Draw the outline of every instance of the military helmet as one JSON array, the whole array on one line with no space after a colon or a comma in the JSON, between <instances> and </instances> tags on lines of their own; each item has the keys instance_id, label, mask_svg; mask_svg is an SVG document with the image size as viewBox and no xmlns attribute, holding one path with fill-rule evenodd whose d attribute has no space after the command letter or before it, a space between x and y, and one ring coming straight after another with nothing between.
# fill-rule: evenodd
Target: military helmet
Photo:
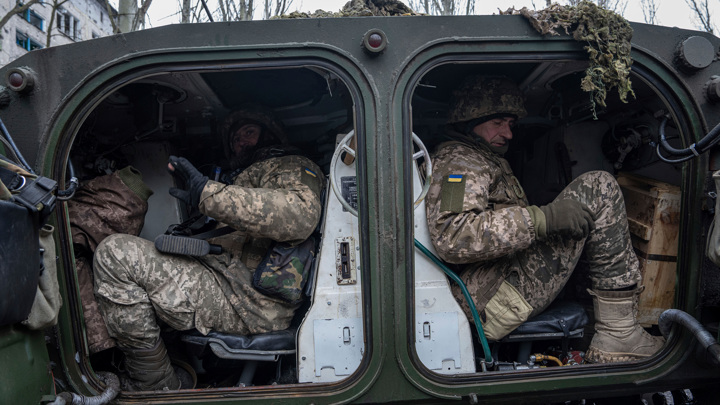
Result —
<instances>
[{"instance_id":1,"label":"military helmet","mask_svg":"<svg viewBox=\"0 0 720 405\"><path fill-rule=\"evenodd\" d=\"M268 107L254 103L252 104L244 104L225 118L221 128L221 132L225 149L229 148L233 132L238 129L243 125L253 123L262 126L263 130L261 137L260 143L264 145L281 144L287 144L287 139L282 124Z\"/></svg>"},{"instance_id":2,"label":"military helmet","mask_svg":"<svg viewBox=\"0 0 720 405\"><path fill-rule=\"evenodd\" d=\"M447 122L451 124L465 122L485 117L503 115L510 115L521 118L527 115L524 105L524 98L518 86L512 81L505 77L471 76L465 80L461 86L453 92L450 104L449 118Z\"/></svg>"}]
</instances>

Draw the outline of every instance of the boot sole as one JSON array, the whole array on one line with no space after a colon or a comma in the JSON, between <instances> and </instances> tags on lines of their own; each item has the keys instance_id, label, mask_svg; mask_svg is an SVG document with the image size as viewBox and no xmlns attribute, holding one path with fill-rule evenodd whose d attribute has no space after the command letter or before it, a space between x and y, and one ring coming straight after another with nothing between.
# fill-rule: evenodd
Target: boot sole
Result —
<instances>
[{"instance_id":1,"label":"boot sole","mask_svg":"<svg viewBox=\"0 0 720 405\"><path fill-rule=\"evenodd\" d=\"M643 359L653 355L644 355L633 353L611 352L605 352L591 346L588 349L585 355L585 361L592 363L606 363L625 362Z\"/></svg>"}]
</instances>

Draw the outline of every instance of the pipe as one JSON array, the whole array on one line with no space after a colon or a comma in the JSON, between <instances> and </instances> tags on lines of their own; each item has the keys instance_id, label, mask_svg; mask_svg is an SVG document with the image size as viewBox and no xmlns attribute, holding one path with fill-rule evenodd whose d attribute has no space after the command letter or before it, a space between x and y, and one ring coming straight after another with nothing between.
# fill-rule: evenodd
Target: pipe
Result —
<instances>
[{"instance_id":1,"label":"pipe","mask_svg":"<svg viewBox=\"0 0 720 405\"><path fill-rule=\"evenodd\" d=\"M98 372L97 375L105 384L106 388L100 395L89 397L73 393L63 392L57 395L55 401L50 404L52 405L64 405L68 404L77 405L103 405L107 404L115 398L120 391L120 383L119 379L115 374L108 372Z\"/></svg>"},{"instance_id":2,"label":"pipe","mask_svg":"<svg viewBox=\"0 0 720 405\"><path fill-rule=\"evenodd\" d=\"M720 365L720 344L695 318L683 311L676 309L668 309L661 314L658 321L658 325L661 333L667 339L672 327L672 323L678 323L690 330L706 351L714 360L715 365Z\"/></svg>"},{"instance_id":3,"label":"pipe","mask_svg":"<svg viewBox=\"0 0 720 405\"><path fill-rule=\"evenodd\" d=\"M442 269L444 273L454 281L461 289L471 311L483 351L485 360L488 364L492 364L493 360L486 337L485 337L482 325L475 305L463 281L438 258L416 239L415 238L414 243L417 248Z\"/></svg>"},{"instance_id":4,"label":"pipe","mask_svg":"<svg viewBox=\"0 0 720 405\"><path fill-rule=\"evenodd\" d=\"M555 363L556 365L560 366L564 366L562 362L557 357L548 355L540 354L535 354L531 356L531 360L533 363L543 361L551 361Z\"/></svg>"}]
</instances>

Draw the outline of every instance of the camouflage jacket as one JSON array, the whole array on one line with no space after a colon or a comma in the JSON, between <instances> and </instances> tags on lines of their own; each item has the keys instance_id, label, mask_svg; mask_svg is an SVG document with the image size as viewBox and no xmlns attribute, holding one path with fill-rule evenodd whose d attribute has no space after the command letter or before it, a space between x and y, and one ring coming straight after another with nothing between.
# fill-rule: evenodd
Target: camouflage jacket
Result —
<instances>
[{"instance_id":1,"label":"camouflage jacket","mask_svg":"<svg viewBox=\"0 0 720 405\"><path fill-rule=\"evenodd\" d=\"M449 263L464 264L499 259L529 247L535 238L535 230L526 207L528 203L520 184L513 175L507 161L491 151L481 139L471 139L458 133L451 133L452 142L441 143L433 157L433 176L427 199L427 217L433 244L440 256Z\"/></svg>"},{"instance_id":2,"label":"camouflage jacket","mask_svg":"<svg viewBox=\"0 0 720 405\"><path fill-rule=\"evenodd\" d=\"M208 181L201 195L199 207L201 212L221 222L233 226L237 231L210 241L222 245L225 253L218 255L210 255L200 258L203 263L214 270L218 281L235 309L254 333L285 328L296 306L265 296L252 287L252 273L265 255L273 241L301 242L309 237L318 225L322 208L320 196L324 183L324 178L321 169L307 158L300 156L281 156L255 163L236 176L231 185L213 181Z\"/></svg>"},{"instance_id":3,"label":"camouflage jacket","mask_svg":"<svg viewBox=\"0 0 720 405\"><path fill-rule=\"evenodd\" d=\"M452 141L440 144L433 156L433 175L426 202L427 219L432 242L439 256L447 262L455 264L461 278L470 290L477 307L480 311L495 293L511 270L521 265L517 253L529 247L535 239L535 231L528 210L524 208L528 205L523 191L505 159L494 153L482 139L469 137L450 130L447 135ZM464 299L460 289L453 283L453 295L463 304Z\"/></svg>"}]
</instances>

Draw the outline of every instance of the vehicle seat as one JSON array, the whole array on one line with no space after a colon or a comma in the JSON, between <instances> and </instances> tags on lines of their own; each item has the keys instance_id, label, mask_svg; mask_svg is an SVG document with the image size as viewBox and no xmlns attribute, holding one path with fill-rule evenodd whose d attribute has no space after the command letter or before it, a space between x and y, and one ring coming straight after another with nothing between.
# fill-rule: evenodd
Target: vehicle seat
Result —
<instances>
[{"instance_id":1,"label":"vehicle seat","mask_svg":"<svg viewBox=\"0 0 720 405\"><path fill-rule=\"evenodd\" d=\"M181 340L185 342L190 353L201 359L213 354L220 359L244 361L240 378L236 386L242 387L251 385L255 372L260 361L277 363L276 368L280 366L280 356L295 354L296 329L289 329L260 334L243 336L221 333L212 331L206 336L197 331L190 332L182 335Z\"/></svg>"},{"instance_id":2,"label":"vehicle seat","mask_svg":"<svg viewBox=\"0 0 720 405\"><path fill-rule=\"evenodd\" d=\"M532 341L560 339L562 353L562 357L567 357L569 349L569 340L584 337L584 327L589 323L589 319L582 305L576 302L563 300L559 300L554 302L542 313L525 322L508 335L495 344L493 348L493 357L497 360L497 353L502 343L520 343L516 362L525 363L529 359Z\"/></svg>"},{"instance_id":3,"label":"vehicle seat","mask_svg":"<svg viewBox=\"0 0 720 405\"><path fill-rule=\"evenodd\" d=\"M288 329L252 335L238 335L213 331L205 335L196 330L182 332L180 339L185 345L188 353L203 361L215 358L230 361L232 368L242 369L239 379L235 386L242 387L253 385L253 378L260 362L270 362L275 363L276 376L279 377L283 355L295 355L298 329L300 323L308 309L318 262L314 260L303 292L304 300L296 311Z\"/></svg>"}]
</instances>

